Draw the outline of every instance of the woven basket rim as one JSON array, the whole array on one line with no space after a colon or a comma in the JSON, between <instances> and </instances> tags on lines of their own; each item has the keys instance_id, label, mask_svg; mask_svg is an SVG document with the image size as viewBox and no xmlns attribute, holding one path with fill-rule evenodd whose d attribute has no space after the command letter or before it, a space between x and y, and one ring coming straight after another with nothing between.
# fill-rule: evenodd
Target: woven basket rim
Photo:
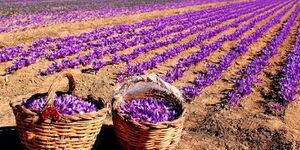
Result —
<instances>
[{"instance_id":1,"label":"woven basket rim","mask_svg":"<svg viewBox=\"0 0 300 150\"><path fill-rule=\"evenodd\" d=\"M117 115L123 120L125 120L130 123L136 126L146 128L154 128L158 129L167 128L171 126L179 126L181 122L185 120L186 111L186 107L183 100L182 95L178 89L174 86L168 83L167 83L161 79L155 74L149 74L151 75L134 76L128 79L124 85L116 89L114 92L115 93L114 98L115 101L113 102L112 109L113 115ZM173 95L174 99L171 99L181 106L181 110L182 110L181 114L175 119L171 121L165 121L156 123L144 122L140 122L136 121L132 118L126 116L120 112L120 104L125 101L123 97L126 95L123 95L125 90L128 86L126 85L130 85L138 82L153 82L161 86L166 88L168 91L164 94L167 95Z\"/></svg>"}]
</instances>

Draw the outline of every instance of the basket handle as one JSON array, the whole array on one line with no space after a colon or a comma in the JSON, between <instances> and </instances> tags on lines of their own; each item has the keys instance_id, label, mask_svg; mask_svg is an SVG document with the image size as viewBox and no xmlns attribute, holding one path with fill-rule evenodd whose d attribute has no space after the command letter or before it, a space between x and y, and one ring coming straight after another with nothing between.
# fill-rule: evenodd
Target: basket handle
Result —
<instances>
[{"instance_id":1,"label":"basket handle","mask_svg":"<svg viewBox=\"0 0 300 150\"><path fill-rule=\"evenodd\" d=\"M126 81L125 82L122 86L118 88L114 91L114 95L116 95L118 97L126 94L126 92L132 83L135 83L143 81L149 82L153 82L162 87L166 89L168 93L172 94L178 98L179 100L183 102L184 100L182 95L180 91L174 86L166 82L160 78L155 74L148 74L150 75L135 76L131 77ZM122 95L119 95L120 94Z\"/></svg>"},{"instance_id":2,"label":"basket handle","mask_svg":"<svg viewBox=\"0 0 300 150\"><path fill-rule=\"evenodd\" d=\"M72 74L70 73L64 73L62 74L61 74L56 77L51 85L48 90L48 95L46 101L46 103L42 111L42 114L41 119L45 120L46 119L50 116L48 115L52 115L53 119L55 120L59 120L60 116L60 115L54 105L54 97L57 91L59 85L61 81L64 77L67 77L68 81L68 87L69 85L68 93L73 93L75 89L75 84L76 86L75 80Z\"/></svg>"}]
</instances>

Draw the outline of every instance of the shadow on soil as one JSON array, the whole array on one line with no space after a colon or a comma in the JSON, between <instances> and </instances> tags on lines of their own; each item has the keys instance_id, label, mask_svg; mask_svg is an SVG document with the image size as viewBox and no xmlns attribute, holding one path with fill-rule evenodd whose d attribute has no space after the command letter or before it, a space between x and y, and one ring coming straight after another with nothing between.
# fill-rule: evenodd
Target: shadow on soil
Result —
<instances>
[{"instance_id":1,"label":"shadow on soil","mask_svg":"<svg viewBox=\"0 0 300 150\"><path fill-rule=\"evenodd\" d=\"M97 138L97 139L92 150L108 149L111 150L121 150L120 146L117 143L115 135L113 130L113 126L105 125L103 125L101 129L101 131ZM18 134L15 128L16 127L0 127L0 145L11 150L24 150L22 147Z\"/></svg>"},{"instance_id":2,"label":"shadow on soil","mask_svg":"<svg viewBox=\"0 0 300 150\"><path fill-rule=\"evenodd\" d=\"M114 130L112 125L103 125L101 129L101 131L94 145L94 148L91 150L120 150L122 149L118 143L115 135Z\"/></svg>"},{"instance_id":3,"label":"shadow on soil","mask_svg":"<svg viewBox=\"0 0 300 150\"><path fill-rule=\"evenodd\" d=\"M22 145L21 147L20 139L19 139L17 131L16 132L15 127L0 127L0 145L3 147L13 150L23 150Z\"/></svg>"}]
</instances>

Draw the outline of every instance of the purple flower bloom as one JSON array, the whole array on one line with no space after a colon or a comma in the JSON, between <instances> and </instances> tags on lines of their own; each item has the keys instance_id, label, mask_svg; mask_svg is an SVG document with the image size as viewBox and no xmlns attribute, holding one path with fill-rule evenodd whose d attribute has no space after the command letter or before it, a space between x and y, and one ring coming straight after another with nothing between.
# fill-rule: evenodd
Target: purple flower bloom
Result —
<instances>
[{"instance_id":1,"label":"purple flower bloom","mask_svg":"<svg viewBox=\"0 0 300 150\"><path fill-rule=\"evenodd\" d=\"M278 110L282 108L282 104L277 102L278 103L273 104L273 108L277 109Z\"/></svg>"},{"instance_id":2,"label":"purple flower bloom","mask_svg":"<svg viewBox=\"0 0 300 150\"><path fill-rule=\"evenodd\" d=\"M174 106L170 104L167 100L163 99L154 98L148 97L149 98L138 99L134 99L127 101L123 102L120 107L120 112L126 116L131 118L136 121L141 123L145 122L152 123L157 123L167 121L172 121L178 118L180 114L176 111Z\"/></svg>"},{"instance_id":3,"label":"purple flower bloom","mask_svg":"<svg viewBox=\"0 0 300 150\"><path fill-rule=\"evenodd\" d=\"M84 113L93 112L97 110L96 106L94 104L85 101L80 98L70 95L65 94L63 95L55 95L54 100L54 106L57 108L58 112L62 114L63 115L82 114ZM46 101L46 97L42 97L44 98L34 99L30 99L26 100L23 104L26 108L31 109L35 109L39 111L42 111L45 105Z\"/></svg>"},{"instance_id":4,"label":"purple flower bloom","mask_svg":"<svg viewBox=\"0 0 300 150\"><path fill-rule=\"evenodd\" d=\"M297 100L295 95L300 93L299 87L300 83L299 84L300 76L300 26L298 29L297 35L298 33L297 39L295 43L291 52L286 59L287 63L281 70L282 74L283 72L283 76L279 81L280 88L279 95L280 93L282 99L288 102L295 101Z\"/></svg>"},{"instance_id":5,"label":"purple flower bloom","mask_svg":"<svg viewBox=\"0 0 300 150\"><path fill-rule=\"evenodd\" d=\"M192 86L185 86L181 88L183 90L185 97L190 98L200 95L200 91L196 88Z\"/></svg>"}]
</instances>

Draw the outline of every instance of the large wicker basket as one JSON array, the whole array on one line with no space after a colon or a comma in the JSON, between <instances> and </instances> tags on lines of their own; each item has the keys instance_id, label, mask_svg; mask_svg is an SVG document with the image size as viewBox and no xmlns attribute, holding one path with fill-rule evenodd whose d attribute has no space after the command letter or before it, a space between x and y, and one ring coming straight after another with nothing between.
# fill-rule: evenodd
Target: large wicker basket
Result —
<instances>
[{"instance_id":1,"label":"large wicker basket","mask_svg":"<svg viewBox=\"0 0 300 150\"><path fill-rule=\"evenodd\" d=\"M98 111L89 113L82 114L68 115L64 115L56 114L59 116L46 117L44 116L46 111L50 111L54 108L53 101L54 94L58 92L56 90L61 81L62 77L67 77L69 81L69 94L73 94L75 87L75 81L72 75L68 73L58 76L54 81L50 87L48 93L38 94L33 95L29 94L26 96L22 96L15 102L10 104L13 110L15 116L17 127L21 141L24 147L29 150L61 149L65 150L74 149L87 150L91 149L102 126L104 120L109 109L104 107L103 103L100 99L92 98L94 96L90 96L82 99L89 101L93 103L98 107ZM43 97L48 95L46 105L44 109L43 113L34 110L30 110L26 108L22 105L22 101L29 98L36 97Z\"/></svg>"},{"instance_id":2,"label":"large wicker basket","mask_svg":"<svg viewBox=\"0 0 300 150\"><path fill-rule=\"evenodd\" d=\"M114 91L113 106L113 120L115 132L120 144L124 149L129 150L161 150L172 149L176 146L180 139L182 133L183 125L185 118L185 109L183 103L183 99L181 94L178 89L171 85L165 82L155 75L151 74L152 75L136 76L129 79L120 87ZM134 98L143 98L145 97L164 98L174 105L176 109L181 115L176 120L172 121L161 122L156 124L148 123L139 123L132 119L127 117L120 113L120 104L124 101L130 100Z\"/></svg>"}]
</instances>

